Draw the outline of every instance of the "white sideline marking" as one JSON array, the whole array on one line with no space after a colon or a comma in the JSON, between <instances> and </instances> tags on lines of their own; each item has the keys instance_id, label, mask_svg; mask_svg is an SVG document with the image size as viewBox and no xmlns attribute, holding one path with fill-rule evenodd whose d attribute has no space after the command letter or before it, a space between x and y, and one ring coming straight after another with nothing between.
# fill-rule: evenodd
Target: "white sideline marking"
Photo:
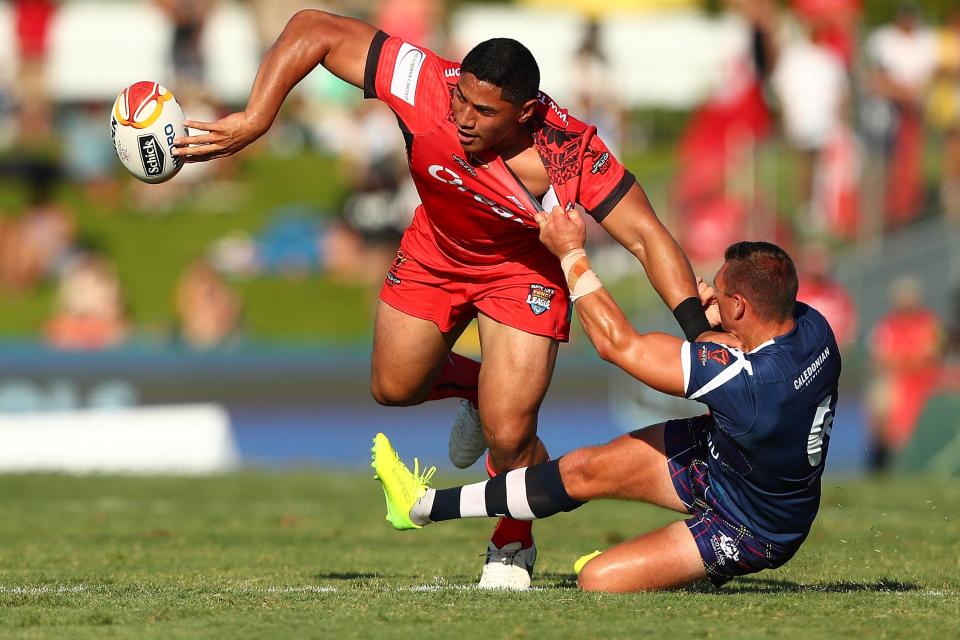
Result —
<instances>
[{"instance_id":1,"label":"white sideline marking","mask_svg":"<svg viewBox=\"0 0 960 640\"><path fill-rule=\"evenodd\" d=\"M0 594L23 595L39 595L50 594L79 593L87 590L86 585L60 585L54 586L48 585L28 587L16 586L18 587L9 587L4 585L0 585Z\"/></svg>"},{"instance_id":2,"label":"white sideline marking","mask_svg":"<svg viewBox=\"0 0 960 640\"><path fill-rule=\"evenodd\" d=\"M515 590L503 589L481 589L475 584L451 584L445 583L441 578L435 584L427 584L407 586L400 586L396 587L396 591L401 592L428 592L451 591L480 591L484 592L491 591L507 591L516 592ZM526 589L526 591L547 591L549 588L537 586Z\"/></svg>"}]
</instances>

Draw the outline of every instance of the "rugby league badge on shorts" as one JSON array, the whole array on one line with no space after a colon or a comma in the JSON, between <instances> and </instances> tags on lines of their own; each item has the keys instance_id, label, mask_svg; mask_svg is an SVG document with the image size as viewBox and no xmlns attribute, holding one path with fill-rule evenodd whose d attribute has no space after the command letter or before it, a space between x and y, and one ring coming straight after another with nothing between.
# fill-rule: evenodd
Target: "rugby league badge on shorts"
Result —
<instances>
[{"instance_id":1,"label":"rugby league badge on shorts","mask_svg":"<svg viewBox=\"0 0 960 640\"><path fill-rule=\"evenodd\" d=\"M531 284L529 290L526 302L529 306L535 315L540 315L551 308L551 303L556 291L554 288L548 287L538 284Z\"/></svg>"}]
</instances>

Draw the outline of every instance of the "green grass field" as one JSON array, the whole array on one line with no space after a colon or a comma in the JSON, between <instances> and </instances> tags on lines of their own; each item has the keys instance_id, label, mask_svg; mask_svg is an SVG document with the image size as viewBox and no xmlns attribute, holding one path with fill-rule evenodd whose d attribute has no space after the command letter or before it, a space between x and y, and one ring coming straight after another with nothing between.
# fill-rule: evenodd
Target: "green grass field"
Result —
<instances>
[{"instance_id":1,"label":"green grass field","mask_svg":"<svg viewBox=\"0 0 960 640\"><path fill-rule=\"evenodd\" d=\"M617 596L579 593L570 568L576 556L670 521L674 516L643 505L600 502L537 524L540 553L534 591L519 594L479 592L469 588L477 577L491 522L477 520L439 524L420 531L397 533L383 521L382 495L369 473L247 473L209 478L149 478L34 476L0 476L0 638L449 638L735 637L740 638L955 638L960 636L960 525L960 485L900 478L883 481L827 480L821 514L805 547L781 570L734 581L718 591L706 587L666 593ZM441 474L439 487L470 477Z\"/></svg>"}]
</instances>

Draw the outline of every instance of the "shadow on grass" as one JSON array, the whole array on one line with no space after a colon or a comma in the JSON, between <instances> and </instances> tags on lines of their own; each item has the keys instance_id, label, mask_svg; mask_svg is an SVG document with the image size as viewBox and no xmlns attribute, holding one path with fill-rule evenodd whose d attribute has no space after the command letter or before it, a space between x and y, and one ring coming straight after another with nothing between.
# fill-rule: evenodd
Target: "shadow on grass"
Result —
<instances>
[{"instance_id":1,"label":"shadow on grass","mask_svg":"<svg viewBox=\"0 0 960 640\"><path fill-rule=\"evenodd\" d=\"M915 583L888 578L881 578L875 581L867 582L842 581L802 584L787 580L755 577L742 577L723 586L718 589L708 582L699 583L681 590L694 593L711 593L720 595L733 594L809 593L903 593L921 590L921 586ZM536 586L559 589L578 589L576 578L573 574L555 573L542 573L537 576Z\"/></svg>"},{"instance_id":2,"label":"shadow on grass","mask_svg":"<svg viewBox=\"0 0 960 640\"><path fill-rule=\"evenodd\" d=\"M384 577L380 574L372 573L342 572L322 572L314 575L313 577L318 580L342 580L346 581L353 580L370 580Z\"/></svg>"},{"instance_id":3,"label":"shadow on grass","mask_svg":"<svg viewBox=\"0 0 960 640\"><path fill-rule=\"evenodd\" d=\"M716 590L708 584L691 587L690 591L705 592L713 592L722 594L781 593L856 593L871 592L875 593L890 592L907 592L916 591L921 588L919 584L888 578L881 578L875 581L865 582L841 581L805 584L798 583L786 580L752 577L743 577Z\"/></svg>"}]
</instances>

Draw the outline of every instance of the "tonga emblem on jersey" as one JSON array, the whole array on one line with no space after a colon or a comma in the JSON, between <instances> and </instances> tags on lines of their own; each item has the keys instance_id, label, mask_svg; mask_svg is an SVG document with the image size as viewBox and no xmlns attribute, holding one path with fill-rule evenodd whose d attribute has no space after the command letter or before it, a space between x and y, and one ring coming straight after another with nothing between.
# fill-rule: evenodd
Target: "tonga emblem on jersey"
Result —
<instances>
[{"instance_id":1,"label":"tonga emblem on jersey","mask_svg":"<svg viewBox=\"0 0 960 640\"><path fill-rule=\"evenodd\" d=\"M538 284L531 284L529 290L526 302L529 306L535 315L540 315L547 311L551 308L551 301L557 291L553 288Z\"/></svg>"}]
</instances>

